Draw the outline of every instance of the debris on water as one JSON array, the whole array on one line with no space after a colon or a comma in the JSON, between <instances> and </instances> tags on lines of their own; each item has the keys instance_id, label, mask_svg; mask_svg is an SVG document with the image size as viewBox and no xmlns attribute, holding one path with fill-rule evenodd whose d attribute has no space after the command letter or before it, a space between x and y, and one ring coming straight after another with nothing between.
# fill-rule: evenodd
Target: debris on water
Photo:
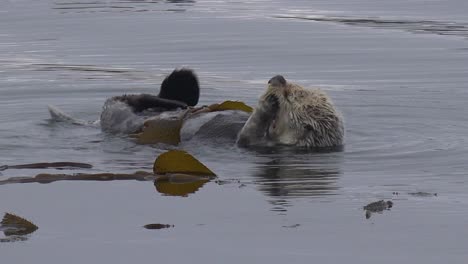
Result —
<instances>
[{"instance_id":1,"label":"debris on water","mask_svg":"<svg viewBox=\"0 0 468 264\"><path fill-rule=\"evenodd\" d=\"M45 168L66 169L70 169L83 168L88 169L93 167L91 164L74 162L47 162L43 163L33 163L29 164L11 165L6 165L0 166L0 171L2 171L8 169L41 169Z\"/></svg>"},{"instance_id":2,"label":"debris on water","mask_svg":"<svg viewBox=\"0 0 468 264\"><path fill-rule=\"evenodd\" d=\"M437 193L423 192L410 192L412 193L407 193L410 195L420 197L431 197L439 195Z\"/></svg>"},{"instance_id":3,"label":"debris on water","mask_svg":"<svg viewBox=\"0 0 468 264\"><path fill-rule=\"evenodd\" d=\"M393 202L392 201L388 201L380 200L381 201L373 202L371 203L365 206L364 205L364 210L368 210L373 212L377 212L389 209L390 208L393 206Z\"/></svg>"},{"instance_id":4,"label":"debris on water","mask_svg":"<svg viewBox=\"0 0 468 264\"><path fill-rule=\"evenodd\" d=\"M220 180L222 179L218 179L214 180L214 184L215 183L219 185L234 184L239 184L239 187L243 187L244 183L241 183L241 181L237 179L228 179Z\"/></svg>"},{"instance_id":5,"label":"debris on water","mask_svg":"<svg viewBox=\"0 0 468 264\"><path fill-rule=\"evenodd\" d=\"M393 202L391 201L387 201L381 200L379 201L370 203L362 208L366 211L365 217L366 215L366 219L368 219L371 217L372 213L381 213L385 210L391 210L389 209L393 207Z\"/></svg>"},{"instance_id":6,"label":"debris on water","mask_svg":"<svg viewBox=\"0 0 468 264\"><path fill-rule=\"evenodd\" d=\"M0 230L2 230L6 238L0 238L0 242L9 242L24 241L28 239L28 235L38 230L38 226L27 220L23 218L16 215L10 213L6 213L0 223Z\"/></svg>"},{"instance_id":7,"label":"debris on water","mask_svg":"<svg viewBox=\"0 0 468 264\"><path fill-rule=\"evenodd\" d=\"M292 224L294 225L284 226L281 227L285 228L296 228L300 226L300 224Z\"/></svg>"},{"instance_id":8,"label":"debris on water","mask_svg":"<svg viewBox=\"0 0 468 264\"><path fill-rule=\"evenodd\" d=\"M155 178L154 173L142 171L138 171L132 174L105 173L88 174L84 173L70 174L50 174L44 173L38 174L33 177L14 177L3 180L0 181L0 185L8 184L21 183L40 183L45 184L54 182L59 181L103 181L124 180L128 180L147 181L151 180Z\"/></svg>"},{"instance_id":9,"label":"debris on water","mask_svg":"<svg viewBox=\"0 0 468 264\"><path fill-rule=\"evenodd\" d=\"M148 224L143 227L150 230L157 230L161 229L170 228L174 227L174 225L166 224L155 223L153 224Z\"/></svg>"}]
</instances>

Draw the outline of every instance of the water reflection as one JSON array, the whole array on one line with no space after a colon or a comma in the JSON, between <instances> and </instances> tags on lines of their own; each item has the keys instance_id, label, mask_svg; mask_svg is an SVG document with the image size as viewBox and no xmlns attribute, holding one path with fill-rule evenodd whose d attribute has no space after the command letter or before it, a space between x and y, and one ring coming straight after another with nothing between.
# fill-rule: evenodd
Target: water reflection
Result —
<instances>
[{"instance_id":1,"label":"water reflection","mask_svg":"<svg viewBox=\"0 0 468 264\"><path fill-rule=\"evenodd\" d=\"M197 1L191 0L127 0L123 1L117 0L109 0L105 1L55 1L53 9L58 10L64 13L72 12L75 13L93 13L124 12L147 12L156 11L179 12L185 12L187 7L193 6Z\"/></svg>"},{"instance_id":2,"label":"water reflection","mask_svg":"<svg viewBox=\"0 0 468 264\"><path fill-rule=\"evenodd\" d=\"M190 180L182 181L175 181L177 182L166 180L155 180L154 185L157 191L162 194L169 196L177 196L186 197L190 194L197 192L201 187L210 180L207 178L201 178L197 177Z\"/></svg>"},{"instance_id":3,"label":"water reflection","mask_svg":"<svg viewBox=\"0 0 468 264\"><path fill-rule=\"evenodd\" d=\"M270 201L273 205L272 211L285 212L290 203L289 198L310 197L321 197L329 195L334 195L338 188L337 181L341 174L340 168L341 164L342 153L310 153L299 155L287 152L273 155L264 162L258 164L254 176L257 180L258 189L267 195L274 198Z\"/></svg>"},{"instance_id":4,"label":"water reflection","mask_svg":"<svg viewBox=\"0 0 468 264\"><path fill-rule=\"evenodd\" d=\"M180 196L185 197L198 191L203 185L212 179L209 177L195 176L179 174L175 174L170 176L166 176L154 175L152 172L138 171L132 174L120 173L122 174L109 173L104 173L88 174L84 173L70 174L49 174L45 173L39 174L33 177L13 177L0 181L0 185L19 183L37 183L46 184L58 181L110 181L125 180L148 181L152 181L155 187L156 191L164 195L173 196Z\"/></svg>"},{"instance_id":5,"label":"water reflection","mask_svg":"<svg viewBox=\"0 0 468 264\"><path fill-rule=\"evenodd\" d=\"M452 21L419 20L399 20L371 17L342 17L338 16L294 15L279 15L274 18L306 20L320 22L331 22L344 24L354 26L370 27L388 29L399 29L415 33L425 33L442 35L446 35L468 37L468 24L460 22Z\"/></svg>"}]
</instances>

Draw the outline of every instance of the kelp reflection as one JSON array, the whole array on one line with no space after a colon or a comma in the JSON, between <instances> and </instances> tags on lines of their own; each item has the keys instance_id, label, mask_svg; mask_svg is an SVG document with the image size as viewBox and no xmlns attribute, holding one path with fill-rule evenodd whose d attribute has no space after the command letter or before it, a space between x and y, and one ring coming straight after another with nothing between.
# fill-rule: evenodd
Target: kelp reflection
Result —
<instances>
[{"instance_id":1,"label":"kelp reflection","mask_svg":"<svg viewBox=\"0 0 468 264\"><path fill-rule=\"evenodd\" d=\"M154 181L154 185L157 191L162 194L170 196L180 196L185 197L196 192L206 183L210 180L209 178L197 177L181 177L177 178L168 179L160 178Z\"/></svg>"},{"instance_id":2,"label":"kelp reflection","mask_svg":"<svg viewBox=\"0 0 468 264\"><path fill-rule=\"evenodd\" d=\"M35 224L23 218L10 213L6 213L3 218L0 224L0 230L3 231L5 238L0 238L0 242L11 242L24 241L28 239L30 234L31 234L39 228Z\"/></svg>"}]
</instances>

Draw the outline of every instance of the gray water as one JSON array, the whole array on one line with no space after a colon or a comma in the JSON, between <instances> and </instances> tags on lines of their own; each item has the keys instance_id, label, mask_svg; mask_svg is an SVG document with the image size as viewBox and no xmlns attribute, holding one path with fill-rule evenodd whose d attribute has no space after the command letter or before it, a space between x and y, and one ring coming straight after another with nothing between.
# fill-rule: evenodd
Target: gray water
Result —
<instances>
[{"instance_id":1,"label":"gray water","mask_svg":"<svg viewBox=\"0 0 468 264\"><path fill-rule=\"evenodd\" d=\"M317 86L327 91L345 117L346 143L344 152L326 153L298 153L287 151L256 152L208 142L189 142L180 146L216 172L218 178L185 197L168 196L157 192L151 181L113 181L105 182L65 181L46 184L8 184L0 186L0 213L11 212L31 220L40 228L25 241L0 244L0 263L184 263L304 263L313 261L327 263L465 263L468 258L468 182L468 106L468 18L468 2L463 0L327 1L159 1L3 0L0 6L0 165L60 161L86 162L94 165L93 169L73 171L39 170L3 170L0 180L15 176L33 176L39 173L109 172L120 173L151 169L154 159L169 147L138 145L128 138L102 133L99 128L56 123L50 121L46 106L51 104L80 119L96 120L106 98L125 93L156 93L162 79L176 67L189 66L197 72L202 86L201 105L232 99L254 105L270 77L278 73L305 86ZM382 199L394 201L394 208L366 219L362 206ZM175 225L169 229L147 230L142 226L153 223ZM436 195L417 195L418 191Z\"/></svg>"}]
</instances>

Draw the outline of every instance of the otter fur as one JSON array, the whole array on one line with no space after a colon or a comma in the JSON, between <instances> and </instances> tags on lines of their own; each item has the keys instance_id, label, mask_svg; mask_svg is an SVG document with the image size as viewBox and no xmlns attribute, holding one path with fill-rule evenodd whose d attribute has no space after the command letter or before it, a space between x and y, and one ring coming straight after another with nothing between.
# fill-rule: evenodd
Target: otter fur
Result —
<instances>
[{"instance_id":1,"label":"otter fur","mask_svg":"<svg viewBox=\"0 0 468 264\"><path fill-rule=\"evenodd\" d=\"M173 111L194 106L198 103L200 91L198 79L193 70L185 68L180 69L176 69L164 79L161 85L159 95L145 94L126 94L112 97L106 100L100 117L101 127L103 131L114 133L134 133L140 130L143 126L145 120L150 117L169 111Z\"/></svg>"},{"instance_id":2,"label":"otter fur","mask_svg":"<svg viewBox=\"0 0 468 264\"><path fill-rule=\"evenodd\" d=\"M264 145L268 146L281 145L314 148L332 148L344 146L344 131L343 118L325 92L319 89L306 89L296 84L288 82L283 76L277 75L269 80L267 90L259 99L258 105L248 120L239 134L237 142L239 146L247 146Z\"/></svg>"}]
</instances>

